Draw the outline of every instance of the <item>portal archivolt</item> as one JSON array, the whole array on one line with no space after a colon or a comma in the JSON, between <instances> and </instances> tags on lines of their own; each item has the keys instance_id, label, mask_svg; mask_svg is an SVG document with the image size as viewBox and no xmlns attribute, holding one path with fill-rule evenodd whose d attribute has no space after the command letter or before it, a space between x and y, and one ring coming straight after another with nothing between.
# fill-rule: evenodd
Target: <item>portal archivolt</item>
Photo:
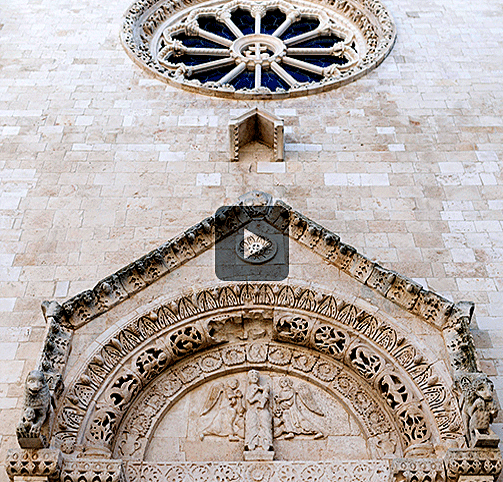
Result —
<instances>
[{"instance_id":1,"label":"portal archivolt","mask_svg":"<svg viewBox=\"0 0 503 482\"><path fill-rule=\"evenodd\" d=\"M165 303L126 323L93 354L64 392L53 433L53 441L67 454L80 449L93 453L112 453L119 458L142 459L150 437L163 413L186 394L206 381L253 368L268 373L289 374L312 384L342 402L358 421L375 456L426 455L442 440L462 438L461 416L442 374L406 336L381 318L333 296L302 287L278 284L232 284L206 289Z\"/></svg>"}]
</instances>

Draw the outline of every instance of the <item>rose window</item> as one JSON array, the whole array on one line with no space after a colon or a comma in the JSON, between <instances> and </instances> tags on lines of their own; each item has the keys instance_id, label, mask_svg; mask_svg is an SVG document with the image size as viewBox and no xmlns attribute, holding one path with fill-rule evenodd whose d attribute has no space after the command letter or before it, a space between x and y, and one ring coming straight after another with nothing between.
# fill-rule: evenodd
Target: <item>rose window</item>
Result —
<instances>
[{"instance_id":1,"label":"rose window","mask_svg":"<svg viewBox=\"0 0 503 482\"><path fill-rule=\"evenodd\" d=\"M294 88L329 77L334 73L346 70L357 63L359 58L353 33L334 24L325 12L314 12L306 8L294 8L284 3L267 6L250 2L237 5L223 6L212 11L204 8L193 11L186 20L164 30L159 41L158 62L188 79L196 79L207 87L229 87L236 90L265 88L272 92Z\"/></svg>"},{"instance_id":2,"label":"rose window","mask_svg":"<svg viewBox=\"0 0 503 482\"><path fill-rule=\"evenodd\" d=\"M182 87L207 93L244 98L253 97L264 98L312 93L342 84L380 62L391 48L395 35L394 26L384 8L375 2L366 0L365 16L345 0L340 1L331 7L302 2L290 2L275 0L263 2L236 0L225 4L206 4L169 15L169 10L177 10L168 2L159 2L159 9L148 10L143 16L139 14L140 7L129 17L137 19L125 23L123 39L131 54L138 58L159 76ZM370 15L369 6L377 6L379 15L389 21L378 23L378 14ZM144 0L130 7L144 4Z\"/></svg>"}]
</instances>

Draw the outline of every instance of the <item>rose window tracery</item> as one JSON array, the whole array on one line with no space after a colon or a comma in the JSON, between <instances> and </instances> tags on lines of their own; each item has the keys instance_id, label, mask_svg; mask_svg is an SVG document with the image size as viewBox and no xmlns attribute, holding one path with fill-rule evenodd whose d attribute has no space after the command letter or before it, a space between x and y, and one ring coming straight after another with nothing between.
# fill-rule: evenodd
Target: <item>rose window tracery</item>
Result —
<instances>
[{"instance_id":1,"label":"rose window tracery","mask_svg":"<svg viewBox=\"0 0 503 482\"><path fill-rule=\"evenodd\" d=\"M320 5L299 1L270 0L264 2L237 0L227 3L207 3L178 12L175 5L165 1L141 15L142 0L131 7L124 26L123 40L130 54L163 79L189 89L211 94L243 98L255 97L264 98L312 93L342 84L375 66L387 55L395 39L394 24L383 6L376 1L367 0L363 5L340 0L332 5Z\"/></svg>"},{"instance_id":2,"label":"rose window tracery","mask_svg":"<svg viewBox=\"0 0 503 482\"><path fill-rule=\"evenodd\" d=\"M354 34L348 29L335 23L324 11L292 6L283 2L264 4L243 1L214 8L203 8L195 10L184 20L164 30L159 40L158 62L188 79L196 79L207 87L230 87L236 90L249 89L276 91L283 91L326 78L346 70L355 65L360 60Z\"/></svg>"}]
</instances>

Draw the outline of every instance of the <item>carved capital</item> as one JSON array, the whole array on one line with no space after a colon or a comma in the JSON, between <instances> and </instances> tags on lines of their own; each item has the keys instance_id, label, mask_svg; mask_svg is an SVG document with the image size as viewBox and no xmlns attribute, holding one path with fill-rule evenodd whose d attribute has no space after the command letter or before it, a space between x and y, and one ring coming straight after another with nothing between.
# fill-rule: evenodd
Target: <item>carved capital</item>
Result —
<instances>
[{"instance_id":1,"label":"carved capital","mask_svg":"<svg viewBox=\"0 0 503 482\"><path fill-rule=\"evenodd\" d=\"M439 459L409 458L393 459L392 472L395 482L444 482L445 478L445 471L443 461Z\"/></svg>"},{"instance_id":2,"label":"carved capital","mask_svg":"<svg viewBox=\"0 0 503 482\"><path fill-rule=\"evenodd\" d=\"M61 479L65 482L124 482L124 474L122 460L104 459L99 459L95 458L89 459L85 458L83 459L75 459L66 461Z\"/></svg>"},{"instance_id":3,"label":"carved capital","mask_svg":"<svg viewBox=\"0 0 503 482\"><path fill-rule=\"evenodd\" d=\"M466 482L468 478L476 480L474 477L481 477L485 480L490 480L490 482L496 480L501 472L503 464L502 456L499 450L477 449L450 449L444 457L444 461L447 477L450 482Z\"/></svg>"},{"instance_id":4,"label":"carved capital","mask_svg":"<svg viewBox=\"0 0 503 482\"><path fill-rule=\"evenodd\" d=\"M8 451L6 461L6 471L10 479L38 477L44 478L44 480L57 480L59 479L62 462L61 452L59 450L47 449L34 450L12 449Z\"/></svg>"}]
</instances>

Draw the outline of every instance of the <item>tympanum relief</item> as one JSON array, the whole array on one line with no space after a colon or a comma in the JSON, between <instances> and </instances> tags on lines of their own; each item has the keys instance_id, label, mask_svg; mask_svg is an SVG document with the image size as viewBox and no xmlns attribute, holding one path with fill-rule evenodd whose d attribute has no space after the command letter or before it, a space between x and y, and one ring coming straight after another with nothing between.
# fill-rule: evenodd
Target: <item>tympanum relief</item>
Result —
<instances>
[{"instance_id":1,"label":"tympanum relief","mask_svg":"<svg viewBox=\"0 0 503 482\"><path fill-rule=\"evenodd\" d=\"M152 436L145 458L151 461L173 460L182 461L195 461L214 460L215 456L228 461L253 460L320 460L328 457L342 459L356 459L369 457L365 437L358 423L342 404L317 386L296 377L253 369L206 383L186 395L165 414Z\"/></svg>"}]
</instances>

